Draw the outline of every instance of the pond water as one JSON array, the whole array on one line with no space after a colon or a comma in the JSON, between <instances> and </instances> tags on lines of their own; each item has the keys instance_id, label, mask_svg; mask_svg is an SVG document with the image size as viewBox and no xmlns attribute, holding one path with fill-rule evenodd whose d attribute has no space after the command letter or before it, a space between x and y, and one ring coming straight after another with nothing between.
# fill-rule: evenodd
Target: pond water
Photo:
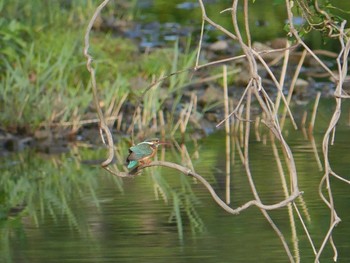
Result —
<instances>
[{"instance_id":1,"label":"pond water","mask_svg":"<svg viewBox=\"0 0 350 263\"><path fill-rule=\"evenodd\" d=\"M171 41L177 38L177 36L192 36L196 44L200 34L201 18L202 16L198 1L194 0L190 1L176 0L172 1L154 0L148 0L146 1L137 1L135 15L135 20L141 22L142 34L141 46L160 45L164 42ZM273 40L276 38L285 38L287 33L285 29L287 18L287 14L284 1L271 0L267 1L248 1L249 5L249 19L250 31L253 41L264 42ZM234 33L229 12L220 12L232 7L232 1L222 0L208 0L203 2L206 7L207 16L215 22ZM324 49L338 51L340 47L337 41L325 40L324 36L319 32L311 32L304 36L306 42L312 49ZM332 12L350 22L350 14L340 10L350 10L350 1L336 0L326 4L333 5ZM204 42L214 42L221 39L228 38L207 23L205 29ZM239 13L237 17L240 28L244 33L243 18L243 1L239 1L238 8ZM302 26L306 21L296 13L294 23L297 26ZM133 29L132 36L139 30ZM319 1L322 6L323 1Z\"/></svg>"},{"instance_id":2,"label":"pond water","mask_svg":"<svg viewBox=\"0 0 350 263\"><path fill-rule=\"evenodd\" d=\"M205 188L198 182L177 172L163 168L148 168L141 176L121 179L114 177L99 167L90 165L88 160L104 158L105 150L77 142L71 145L71 152L60 156L49 156L27 151L3 158L0 165L1 217L0 225L2 262L157 262L288 262L288 258L279 238L257 207L252 207L235 216L227 213L215 203ZM317 249L321 244L329 226L330 213L317 193L320 180L323 174L316 160L312 140L306 138L302 130L294 131L288 127L284 133L294 155L297 167L300 190L304 191L303 199L296 201ZM225 136L221 130L204 139L196 142L190 141L185 144L196 171L209 181L221 198L225 200ZM269 140L257 141L253 133L250 148L250 165L257 189L264 203L269 204L281 201L284 196L276 163ZM334 229L334 239L338 249L340 262L350 262L349 238L350 234L350 205L349 185L337 180L331 179L335 205L342 222ZM293 215L295 225L291 227L291 220L286 207L268 213L284 235L294 257L302 262L313 262L313 252L294 210ZM347 106L337 130L335 144L331 148L330 160L334 170L349 180L350 129L348 120L349 106ZM231 206L236 207L253 198L244 169L235 151L235 163L231 163ZM331 104L321 104L314 133L315 146L323 164L321 149L322 135L332 112ZM159 150L158 157L178 163L183 163L181 155L175 147ZM331 247L327 244L320 262L330 262L333 256ZM127 155L127 144L122 142L117 146Z\"/></svg>"}]
</instances>

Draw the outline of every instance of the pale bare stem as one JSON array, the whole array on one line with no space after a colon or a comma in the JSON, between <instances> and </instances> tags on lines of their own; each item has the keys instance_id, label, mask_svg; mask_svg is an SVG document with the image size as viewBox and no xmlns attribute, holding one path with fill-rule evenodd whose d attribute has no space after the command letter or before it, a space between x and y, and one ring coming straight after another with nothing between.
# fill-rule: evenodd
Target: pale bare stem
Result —
<instances>
[{"instance_id":1,"label":"pale bare stem","mask_svg":"<svg viewBox=\"0 0 350 263\"><path fill-rule=\"evenodd\" d=\"M248 0L244 0L244 20L245 28L247 39L248 44L247 42L248 47L251 47L251 39L249 23L249 17L248 4Z\"/></svg>"},{"instance_id":2,"label":"pale bare stem","mask_svg":"<svg viewBox=\"0 0 350 263\"><path fill-rule=\"evenodd\" d=\"M106 123L101 109L99 103L96 80L95 75L95 71L92 65L92 60L93 62L92 56L88 53L90 41L89 37L93 25L97 17L100 13L103 8L108 4L109 0L105 0L96 8L95 12L90 21L87 27L85 34L85 38L84 55L87 59L87 63L86 65L89 72L90 72L91 78L92 87L94 102L100 122L100 132L102 141L105 143L103 133L106 135L108 148L109 151L107 159L101 164L104 167L109 165L112 161L114 157L114 145L112 136L110 131Z\"/></svg>"},{"instance_id":3,"label":"pale bare stem","mask_svg":"<svg viewBox=\"0 0 350 263\"><path fill-rule=\"evenodd\" d=\"M288 65L289 58L290 56L290 52L288 48L289 46L289 41L286 41L286 48L287 48L284 53L284 58L279 83L280 89L281 87L281 92L279 92L277 93L277 97L275 103L275 114L277 114L278 113L281 97L283 94L283 88ZM288 102L288 101L286 102L287 104ZM289 107L288 103L287 105Z\"/></svg>"},{"instance_id":4,"label":"pale bare stem","mask_svg":"<svg viewBox=\"0 0 350 263\"><path fill-rule=\"evenodd\" d=\"M311 119L309 126L309 131L310 133L313 132L314 127L316 118L317 111L319 103L320 98L321 96L321 92L317 92L316 98L315 99L315 103L314 105L312 114Z\"/></svg>"},{"instance_id":5,"label":"pale bare stem","mask_svg":"<svg viewBox=\"0 0 350 263\"><path fill-rule=\"evenodd\" d=\"M71 126L80 126L78 127L85 125L95 123L101 122L99 118L93 118L95 119L79 120L79 119L67 122L53 123L51 126ZM113 122L119 118L119 116L113 116L109 117L106 117L105 120L108 121L113 121ZM72 129L74 129L73 127Z\"/></svg>"},{"instance_id":6,"label":"pale bare stem","mask_svg":"<svg viewBox=\"0 0 350 263\"><path fill-rule=\"evenodd\" d=\"M295 85L299 75L307 53L308 52L304 49L302 53L301 57L297 66L291 82L287 97L287 105L289 105L293 94ZM283 129L285 121L288 108L289 107L285 106L283 112L280 125L281 127L281 129Z\"/></svg>"},{"instance_id":7,"label":"pale bare stem","mask_svg":"<svg viewBox=\"0 0 350 263\"><path fill-rule=\"evenodd\" d=\"M158 113L159 119L161 130L161 139L164 140L165 138L165 133L166 135L165 129L165 125L164 112L161 110L160 109Z\"/></svg>"},{"instance_id":8,"label":"pale bare stem","mask_svg":"<svg viewBox=\"0 0 350 263\"><path fill-rule=\"evenodd\" d=\"M334 145L335 138L336 132L336 126L334 126L333 130L332 128L331 136L331 140L330 145Z\"/></svg>"},{"instance_id":9,"label":"pale bare stem","mask_svg":"<svg viewBox=\"0 0 350 263\"><path fill-rule=\"evenodd\" d=\"M224 99L224 109L226 122L225 120L226 143L226 194L226 203L229 204L231 203L230 187L231 177L231 173L230 169L231 165L230 160L231 160L230 155L230 122L228 117L229 111L228 86L227 88L227 67L225 64L223 67L223 79Z\"/></svg>"},{"instance_id":10,"label":"pale bare stem","mask_svg":"<svg viewBox=\"0 0 350 263\"><path fill-rule=\"evenodd\" d=\"M244 53L247 57L247 58L249 65L250 77L257 83L253 83L253 85L257 85L259 90L260 90L261 84L261 78L258 73L258 68L254 57L252 52L253 50L244 43L242 38L238 24L237 17L237 10L238 0L234 0L232 6L232 15L231 13L233 27L237 36L237 40L238 40L242 48Z\"/></svg>"},{"instance_id":11,"label":"pale bare stem","mask_svg":"<svg viewBox=\"0 0 350 263\"><path fill-rule=\"evenodd\" d=\"M216 126L217 127L221 126L223 123L233 115L238 119L239 119L237 115L237 112L241 106L246 94L248 90L251 86L252 80L250 80L241 97L237 105L233 111L229 114L226 116L225 117L223 120L219 122Z\"/></svg>"},{"instance_id":12,"label":"pale bare stem","mask_svg":"<svg viewBox=\"0 0 350 263\"><path fill-rule=\"evenodd\" d=\"M205 7L202 0L198 0L201 10L202 14L202 18L205 22L206 21L220 31L224 33L231 38L235 40L237 37L229 31L220 25L214 22L207 16Z\"/></svg>"},{"instance_id":13,"label":"pale bare stem","mask_svg":"<svg viewBox=\"0 0 350 263\"><path fill-rule=\"evenodd\" d=\"M260 123L260 116L257 116L255 120L255 123L254 127L256 139L259 143L261 141L260 130L259 131Z\"/></svg>"},{"instance_id":14,"label":"pale bare stem","mask_svg":"<svg viewBox=\"0 0 350 263\"><path fill-rule=\"evenodd\" d=\"M346 179L340 176L334 172L332 171L330 171L330 174L336 178L348 184L350 184L350 180L346 180Z\"/></svg>"},{"instance_id":15,"label":"pale bare stem","mask_svg":"<svg viewBox=\"0 0 350 263\"><path fill-rule=\"evenodd\" d=\"M200 56L202 45L203 38L204 32L205 20L202 18L201 30L199 42L197 54L195 68L193 69L197 70L198 69Z\"/></svg>"},{"instance_id":16,"label":"pale bare stem","mask_svg":"<svg viewBox=\"0 0 350 263\"><path fill-rule=\"evenodd\" d=\"M243 55L236 56L218 60L206 63L202 65L196 66L195 69L197 70L202 68L207 67L218 64L223 63L239 60L243 59L247 57L244 53ZM286 48L282 48L278 49L265 50L257 52L260 55L273 53L277 52L281 52L286 50ZM298 45L294 45L290 47L287 49L291 50L295 49Z\"/></svg>"},{"instance_id":17,"label":"pale bare stem","mask_svg":"<svg viewBox=\"0 0 350 263\"><path fill-rule=\"evenodd\" d=\"M222 63L230 62L236 60L240 60L246 58L246 55L238 55L240 56L231 57L227 58L214 61L206 63L202 65L196 66L196 70L207 67Z\"/></svg>"},{"instance_id":18,"label":"pale bare stem","mask_svg":"<svg viewBox=\"0 0 350 263\"><path fill-rule=\"evenodd\" d=\"M275 84L278 90L285 105L287 109L289 115L291 119L293 125L295 129L297 129L297 125L296 124L293 116L285 97L283 93L282 87L271 70L267 64L264 60L256 51L252 50L253 53L259 60L265 68Z\"/></svg>"},{"instance_id":19,"label":"pale bare stem","mask_svg":"<svg viewBox=\"0 0 350 263\"><path fill-rule=\"evenodd\" d=\"M318 190L320 196L323 201L328 207L329 208L331 209L331 205L329 201L327 200L322 191L324 184L326 180L326 176L325 175L321 178Z\"/></svg>"},{"instance_id":20,"label":"pale bare stem","mask_svg":"<svg viewBox=\"0 0 350 263\"><path fill-rule=\"evenodd\" d=\"M324 248L326 244L329 239L331 240L332 236L333 229L337 226L337 224L341 221L339 217L337 217L332 223L328 231L320 248L315 258L315 263L318 262ZM333 242L331 242L332 246L334 250L334 255L333 259L336 263L337 259L337 251L335 247Z\"/></svg>"},{"instance_id":21,"label":"pale bare stem","mask_svg":"<svg viewBox=\"0 0 350 263\"><path fill-rule=\"evenodd\" d=\"M269 96L266 92L264 88L262 88L260 92L261 92L261 95L265 101L265 103L260 105L263 109L265 112L266 113L270 113L265 116L268 117L274 118L273 116L274 108L274 104Z\"/></svg>"},{"instance_id":22,"label":"pale bare stem","mask_svg":"<svg viewBox=\"0 0 350 263\"><path fill-rule=\"evenodd\" d=\"M189 103L188 107L185 117L183 124L184 126L184 130L180 132L186 133L185 132L191 115L192 110L193 112L193 107L196 106L194 102L196 101L196 97L194 93L192 93L191 96L190 105Z\"/></svg>"},{"instance_id":23,"label":"pale bare stem","mask_svg":"<svg viewBox=\"0 0 350 263\"><path fill-rule=\"evenodd\" d=\"M239 135L240 143L243 144L244 136L243 137L244 133L244 124L246 124L242 121L237 122L239 123ZM244 109L244 105L241 105L240 109L239 107L239 110L237 118L239 120L243 119L242 118L243 111Z\"/></svg>"},{"instance_id":24,"label":"pale bare stem","mask_svg":"<svg viewBox=\"0 0 350 263\"><path fill-rule=\"evenodd\" d=\"M110 173L116 176L121 177L131 177L134 176L129 174L131 173L126 172L122 172L113 170L108 166L104 166L103 168Z\"/></svg>"},{"instance_id":25,"label":"pale bare stem","mask_svg":"<svg viewBox=\"0 0 350 263\"><path fill-rule=\"evenodd\" d=\"M111 117L116 116L118 116L121 108L128 96L128 93L125 93L120 100L118 104L114 109L111 106L111 110L113 110L109 115L111 116L109 117L106 117L106 122L107 120L109 126L113 126L115 122L115 120L118 118L111 118ZM112 121L108 121L109 119Z\"/></svg>"},{"instance_id":26,"label":"pale bare stem","mask_svg":"<svg viewBox=\"0 0 350 263\"><path fill-rule=\"evenodd\" d=\"M183 88L194 85L195 84L207 83L213 81L220 79L222 79L222 73L218 73L220 74L217 74L203 78L197 79L193 81L187 83L182 86ZM227 76L238 73L242 70L237 68L235 69L227 72Z\"/></svg>"}]
</instances>

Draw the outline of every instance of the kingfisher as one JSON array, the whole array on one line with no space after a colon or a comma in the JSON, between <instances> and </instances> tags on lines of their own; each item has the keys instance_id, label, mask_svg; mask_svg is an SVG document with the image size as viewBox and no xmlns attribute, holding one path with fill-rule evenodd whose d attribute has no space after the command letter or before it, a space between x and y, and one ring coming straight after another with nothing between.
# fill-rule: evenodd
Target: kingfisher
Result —
<instances>
[{"instance_id":1,"label":"kingfisher","mask_svg":"<svg viewBox=\"0 0 350 263\"><path fill-rule=\"evenodd\" d=\"M158 146L163 143L157 138L152 138L144 141L136 145L129 148L129 154L126 160L128 169L134 169L141 165L149 164L151 162L151 158L155 156L157 151Z\"/></svg>"}]
</instances>

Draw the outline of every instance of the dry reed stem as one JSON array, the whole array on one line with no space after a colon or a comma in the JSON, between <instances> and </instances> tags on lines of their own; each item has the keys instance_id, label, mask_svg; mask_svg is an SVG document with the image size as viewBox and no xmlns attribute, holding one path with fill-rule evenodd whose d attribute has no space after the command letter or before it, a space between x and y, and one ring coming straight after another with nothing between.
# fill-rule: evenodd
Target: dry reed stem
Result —
<instances>
[{"instance_id":1,"label":"dry reed stem","mask_svg":"<svg viewBox=\"0 0 350 263\"><path fill-rule=\"evenodd\" d=\"M290 50L287 48L290 46L289 41L286 41L286 49L283 56L284 58L281 73L279 81L279 84L281 88L281 92L279 92L277 93L277 97L275 103L275 114L278 114L279 107L282 94L283 94L283 88L285 81L286 74L290 55ZM287 103L288 108L289 106L288 101L286 99Z\"/></svg>"},{"instance_id":2,"label":"dry reed stem","mask_svg":"<svg viewBox=\"0 0 350 263\"><path fill-rule=\"evenodd\" d=\"M314 128L316 117L318 107L320 98L321 96L321 92L317 92L317 95L316 96L314 105L312 114L309 126L309 133L312 133Z\"/></svg>"},{"instance_id":3,"label":"dry reed stem","mask_svg":"<svg viewBox=\"0 0 350 263\"><path fill-rule=\"evenodd\" d=\"M261 63L263 65L270 76L275 84L280 95L284 103L288 113L291 119L293 125L296 130L297 128L297 126L295 122L294 118L290 109L287 101L283 93L283 91L282 87L271 70L270 68L264 60L258 53L253 50L254 56L255 54Z\"/></svg>"},{"instance_id":4,"label":"dry reed stem","mask_svg":"<svg viewBox=\"0 0 350 263\"><path fill-rule=\"evenodd\" d=\"M126 100L128 96L128 93L127 93L123 95L118 103L118 104L111 113L110 115L106 115L109 116L118 116L120 112L122 106ZM113 126L114 124L114 120L113 122L109 124L109 125ZM107 116L106 120L108 118Z\"/></svg>"},{"instance_id":5,"label":"dry reed stem","mask_svg":"<svg viewBox=\"0 0 350 263\"><path fill-rule=\"evenodd\" d=\"M185 115L182 117L184 117L181 122L180 126L180 130L183 135L185 134L187 127L191 114L192 110L194 106L195 99L194 98L194 93L192 93L191 96L190 102L188 106L186 112L185 110Z\"/></svg>"},{"instance_id":6,"label":"dry reed stem","mask_svg":"<svg viewBox=\"0 0 350 263\"><path fill-rule=\"evenodd\" d=\"M297 66L291 82L288 93L287 98L287 105L290 105L291 100L294 90L296 82L300 73L300 71L304 62L305 58L307 54L306 50L303 50L302 54ZM283 129L285 122L286 117L288 108L286 107L284 107L284 108L281 120L281 125L280 123L281 129Z\"/></svg>"},{"instance_id":7,"label":"dry reed stem","mask_svg":"<svg viewBox=\"0 0 350 263\"><path fill-rule=\"evenodd\" d=\"M243 145L244 139L244 124L246 124L242 121L240 121L238 122L239 126L239 134L240 144ZM239 109L237 118L240 120L242 120L242 116L244 109L244 105L241 105L241 107ZM249 91L248 92L249 94Z\"/></svg>"},{"instance_id":8,"label":"dry reed stem","mask_svg":"<svg viewBox=\"0 0 350 263\"><path fill-rule=\"evenodd\" d=\"M235 120L232 118L230 126L230 135L231 149L231 161L232 165L235 165L236 161L236 153L235 155L236 145L235 141L236 139L235 124ZM232 112L233 112L233 107L234 107L232 99L229 99L229 111Z\"/></svg>"},{"instance_id":9,"label":"dry reed stem","mask_svg":"<svg viewBox=\"0 0 350 263\"><path fill-rule=\"evenodd\" d=\"M164 114L162 110L159 110L158 113L159 120L161 133L161 139L164 140L165 140L166 134L165 128L166 124L165 123Z\"/></svg>"},{"instance_id":10,"label":"dry reed stem","mask_svg":"<svg viewBox=\"0 0 350 263\"><path fill-rule=\"evenodd\" d=\"M194 70L198 70L203 68L208 67L219 64L230 62L232 61L245 59L248 56L244 54L243 55L233 56L235 57L230 57L213 61L212 62L208 62L202 65L197 65L196 63L196 67L194 69ZM257 54L261 55L274 53L278 52L282 52L286 50L286 48L281 48L277 49L265 50L257 52ZM298 47L298 45L294 45L288 48L289 50L293 50ZM192 69L187 69L190 70Z\"/></svg>"},{"instance_id":11,"label":"dry reed stem","mask_svg":"<svg viewBox=\"0 0 350 263\"><path fill-rule=\"evenodd\" d=\"M261 117L259 116L257 116L255 120L255 124L254 127L256 139L259 143L261 141L260 128L259 130L260 126L260 121Z\"/></svg>"},{"instance_id":12,"label":"dry reed stem","mask_svg":"<svg viewBox=\"0 0 350 263\"><path fill-rule=\"evenodd\" d=\"M226 145L225 149L226 161L226 203L229 204L231 203L230 186L231 177L231 173L230 169L231 165L230 160L231 160L230 155L230 121L228 117L229 111L229 100L228 96L227 77L227 67L225 64L223 67L223 79L224 99L224 112L226 121L225 122Z\"/></svg>"},{"instance_id":13,"label":"dry reed stem","mask_svg":"<svg viewBox=\"0 0 350 263\"><path fill-rule=\"evenodd\" d=\"M199 84L206 83L216 80L222 79L222 73L220 73L210 76L194 80L195 81L191 81L186 84L183 85L182 88L186 88L186 87ZM228 71L227 74L228 76L232 74L235 74L241 72L241 69L235 68L235 69Z\"/></svg>"},{"instance_id":14,"label":"dry reed stem","mask_svg":"<svg viewBox=\"0 0 350 263\"><path fill-rule=\"evenodd\" d=\"M244 0L244 21L245 29L247 40L247 45L250 49L251 47L251 38L249 22L249 13L248 4L248 0Z\"/></svg>"},{"instance_id":15,"label":"dry reed stem","mask_svg":"<svg viewBox=\"0 0 350 263\"><path fill-rule=\"evenodd\" d=\"M239 120L242 120L242 118L237 115L237 113L241 107L246 94L251 85L252 81L253 80L250 80L241 97L238 103L233 111L231 111L231 113L226 116L225 117L222 121L221 121L215 126L217 127L221 126L224 122L233 115Z\"/></svg>"},{"instance_id":16,"label":"dry reed stem","mask_svg":"<svg viewBox=\"0 0 350 263\"><path fill-rule=\"evenodd\" d=\"M99 118L95 118L93 119L81 120L77 119L72 121L63 122L50 124L51 127L55 127L70 126L76 126L74 125L81 126L86 125L94 123L96 123L100 122L100 120ZM118 119L120 117L116 116L112 116L110 117L106 117L105 120L108 121L114 121Z\"/></svg>"}]
</instances>

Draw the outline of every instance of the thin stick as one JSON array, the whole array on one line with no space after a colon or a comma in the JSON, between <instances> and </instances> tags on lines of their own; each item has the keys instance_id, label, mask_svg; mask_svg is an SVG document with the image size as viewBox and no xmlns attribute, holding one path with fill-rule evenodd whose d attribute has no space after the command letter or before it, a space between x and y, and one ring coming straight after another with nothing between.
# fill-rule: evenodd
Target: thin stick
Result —
<instances>
[{"instance_id":1,"label":"thin stick","mask_svg":"<svg viewBox=\"0 0 350 263\"><path fill-rule=\"evenodd\" d=\"M244 22L245 28L247 39L247 43L248 47L252 48L251 47L251 39L249 23L249 17L248 4L248 0L244 0Z\"/></svg>"},{"instance_id":2,"label":"thin stick","mask_svg":"<svg viewBox=\"0 0 350 263\"><path fill-rule=\"evenodd\" d=\"M309 132L312 133L314 128L316 117L318 107L321 94L321 92L317 92L317 93L313 109L313 114L312 112L311 120L309 126Z\"/></svg>"},{"instance_id":3,"label":"thin stick","mask_svg":"<svg viewBox=\"0 0 350 263\"><path fill-rule=\"evenodd\" d=\"M282 92L278 92L275 104L275 114L278 114L278 112L280 104L281 97L283 93L283 88L285 80L285 78L287 70L288 63L290 55L289 48L288 50L289 45L289 41L286 41L286 49L284 53L284 58L282 67L281 72L279 83ZM288 106L289 108L289 103ZM287 102L288 104L288 101Z\"/></svg>"},{"instance_id":4,"label":"thin stick","mask_svg":"<svg viewBox=\"0 0 350 263\"><path fill-rule=\"evenodd\" d=\"M165 125L164 114L162 110L161 109L158 113L160 125L161 131L161 137L163 141L165 138Z\"/></svg>"},{"instance_id":5,"label":"thin stick","mask_svg":"<svg viewBox=\"0 0 350 263\"><path fill-rule=\"evenodd\" d=\"M230 204L231 200L230 195L230 183L231 179L230 172L230 165L231 167L230 160L230 121L228 117L229 111L228 89L227 84L227 67L225 64L223 67L223 79L224 99L224 109L226 122L225 120L226 143L226 172L226 204Z\"/></svg>"},{"instance_id":6,"label":"thin stick","mask_svg":"<svg viewBox=\"0 0 350 263\"><path fill-rule=\"evenodd\" d=\"M287 97L287 105L290 105L291 100L294 90L296 81L297 81L300 71L304 62L305 58L307 54L306 50L304 49L302 53L301 57L297 66L291 82ZM286 107L284 107L284 108L281 120L281 129L283 129L285 122L286 117L288 108Z\"/></svg>"}]
</instances>

